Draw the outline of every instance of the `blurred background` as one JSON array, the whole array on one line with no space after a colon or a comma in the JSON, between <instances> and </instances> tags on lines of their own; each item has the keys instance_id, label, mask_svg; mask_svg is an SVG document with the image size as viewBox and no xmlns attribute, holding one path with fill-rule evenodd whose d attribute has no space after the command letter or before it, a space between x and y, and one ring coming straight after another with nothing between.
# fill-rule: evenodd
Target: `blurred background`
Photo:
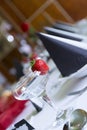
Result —
<instances>
[{"instance_id":1,"label":"blurred background","mask_svg":"<svg viewBox=\"0 0 87 130\"><path fill-rule=\"evenodd\" d=\"M37 37L35 33L39 31L44 32L43 27L48 26L53 26L55 22L59 21L72 24L75 24L84 19L86 19L87 15L87 0L0 0L0 94L1 98L4 95L8 97L9 94L10 96L10 92L8 95L7 91L11 85L17 81L23 74L23 71L21 71L23 68L24 63L25 63L30 59L27 59L27 55L29 57L34 53L40 53L44 49L41 43ZM3 90L6 90L3 95ZM19 71L20 68L20 73Z\"/></svg>"},{"instance_id":2,"label":"blurred background","mask_svg":"<svg viewBox=\"0 0 87 130\"><path fill-rule=\"evenodd\" d=\"M29 53L31 53L32 49L37 46L37 38L35 34L36 31L43 31L43 27L45 26L49 26L53 25L56 21L61 21L73 24L77 22L82 19L87 17L87 1L85 0L39 0L38 2L35 0L30 1L28 0L24 1L26 0L0 0L0 84L3 85L8 85L6 84L15 82L16 78L15 75L16 73L14 67L14 59L19 59L17 60L21 61L23 52L24 51L30 51ZM26 46L23 51L24 43L25 45L28 44L29 46L29 50L26 50Z\"/></svg>"}]
</instances>

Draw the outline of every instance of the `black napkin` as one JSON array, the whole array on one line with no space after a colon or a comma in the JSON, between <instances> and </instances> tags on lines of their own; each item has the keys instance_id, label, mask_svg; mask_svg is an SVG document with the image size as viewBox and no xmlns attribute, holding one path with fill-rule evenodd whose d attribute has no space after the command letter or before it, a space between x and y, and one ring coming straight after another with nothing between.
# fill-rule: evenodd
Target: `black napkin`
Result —
<instances>
[{"instance_id":1,"label":"black napkin","mask_svg":"<svg viewBox=\"0 0 87 130\"><path fill-rule=\"evenodd\" d=\"M61 37L73 40L77 41L81 41L86 37L81 36L78 34L73 34L70 32L66 32L62 30L57 29L49 27L45 27L44 29L47 33L52 35Z\"/></svg>"},{"instance_id":2,"label":"black napkin","mask_svg":"<svg viewBox=\"0 0 87 130\"><path fill-rule=\"evenodd\" d=\"M64 25L68 27L72 27L76 28L77 27L73 24L67 22L61 21L57 21L53 24L55 25L56 24L60 25Z\"/></svg>"},{"instance_id":3,"label":"black napkin","mask_svg":"<svg viewBox=\"0 0 87 130\"><path fill-rule=\"evenodd\" d=\"M74 33L78 33L79 32L78 28L77 28L73 26L67 25L69 24L64 24L56 22L53 26L55 28L66 31Z\"/></svg>"},{"instance_id":4,"label":"black napkin","mask_svg":"<svg viewBox=\"0 0 87 130\"><path fill-rule=\"evenodd\" d=\"M34 126L33 128L25 119L23 119L21 120L14 125L15 128L11 129L13 130L17 130L15 129L19 130L17 129L20 128L22 129L22 126L25 125L27 125L25 126L29 129L27 130L34 130Z\"/></svg>"},{"instance_id":5,"label":"black napkin","mask_svg":"<svg viewBox=\"0 0 87 130\"><path fill-rule=\"evenodd\" d=\"M64 76L68 76L73 73L80 69L82 67L86 64L87 64L87 50L83 49L82 48L67 44L67 40L65 38L65 42L63 38L63 41L60 41L56 36L54 37L51 35L46 34L42 33L37 33L38 36L41 40L44 45L48 51L51 57L54 61L56 65L60 71L63 77ZM73 42L75 42L74 40Z\"/></svg>"}]
</instances>

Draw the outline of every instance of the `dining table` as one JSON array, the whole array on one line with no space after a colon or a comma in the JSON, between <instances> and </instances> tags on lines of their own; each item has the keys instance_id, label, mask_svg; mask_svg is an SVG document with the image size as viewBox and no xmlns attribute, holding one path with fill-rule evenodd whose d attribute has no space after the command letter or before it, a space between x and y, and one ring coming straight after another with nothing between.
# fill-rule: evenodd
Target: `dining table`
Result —
<instances>
[{"instance_id":1,"label":"dining table","mask_svg":"<svg viewBox=\"0 0 87 130\"><path fill-rule=\"evenodd\" d=\"M48 103L44 102L44 104L43 109L39 112L37 114L36 110L30 101L28 101L27 103L26 101L26 106L24 110L19 114L9 126L6 130L11 130L13 129L15 124L21 120L24 119L36 129L34 130L63 130L63 128L64 124L58 125L60 126L52 127L51 127L53 122L55 121L56 116L56 112ZM83 66L82 69L76 72L72 75L67 78L66 77L64 78L62 77L60 72L56 66L52 59L48 61L48 63L50 67L49 77L48 82L46 87L47 89L53 86L58 85L58 82L60 78L62 82L66 82L68 80L69 82L70 80L71 84L70 86L75 86L75 89L76 91L81 89L85 87L83 86L87 86L87 65ZM87 111L87 91L84 92L84 93L79 96L77 97L79 98L77 98L71 102L70 103L71 105L69 106L73 106L74 109L82 109L86 111ZM74 82L74 83L71 82L72 80L70 79L75 78L76 80L76 74L78 78L77 82L79 83ZM87 125L85 125L85 127L81 130L87 130ZM18 128L17 130L19 130Z\"/></svg>"}]
</instances>

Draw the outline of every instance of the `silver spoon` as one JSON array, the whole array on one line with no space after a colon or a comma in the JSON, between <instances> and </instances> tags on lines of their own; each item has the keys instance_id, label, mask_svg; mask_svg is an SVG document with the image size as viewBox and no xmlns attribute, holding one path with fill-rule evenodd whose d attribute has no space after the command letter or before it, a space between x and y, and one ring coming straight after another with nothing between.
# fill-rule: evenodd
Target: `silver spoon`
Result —
<instances>
[{"instance_id":1,"label":"silver spoon","mask_svg":"<svg viewBox=\"0 0 87 130\"><path fill-rule=\"evenodd\" d=\"M86 125L87 121L87 112L85 110L79 109L75 109L77 110L73 111L71 115L68 123L69 127L68 130L80 130Z\"/></svg>"}]
</instances>

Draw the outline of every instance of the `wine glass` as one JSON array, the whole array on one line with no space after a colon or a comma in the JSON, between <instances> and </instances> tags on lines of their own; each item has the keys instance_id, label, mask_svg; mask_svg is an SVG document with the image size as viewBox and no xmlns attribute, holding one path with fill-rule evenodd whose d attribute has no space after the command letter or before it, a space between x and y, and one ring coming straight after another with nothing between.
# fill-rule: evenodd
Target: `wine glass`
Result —
<instances>
[{"instance_id":1,"label":"wine glass","mask_svg":"<svg viewBox=\"0 0 87 130\"><path fill-rule=\"evenodd\" d=\"M42 95L44 93L46 84L47 84L48 78L47 79L48 75L49 74L42 75L41 76L39 71L35 71L33 72L30 67L28 68L27 69L27 70L24 76L21 77L19 81L12 86L11 89L13 96L18 100L28 100L28 99L32 102L36 109L37 106L38 108L38 104L36 104L37 99L36 101L37 97L38 98L38 102L41 106L42 108L44 104L41 94ZM39 111L38 109L37 111Z\"/></svg>"},{"instance_id":2,"label":"wine glass","mask_svg":"<svg viewBox=\"0 0 87 130\"><path fill-rule=\"evenodd\" d=\"M76 105L76 102L75 102L78 98L80 96L84 93L87 89L86 90L87 86L86 88L87 81L87 77L86 75L80 76L80 72L81 72L82 75L82 71L78 71L79 72L75 72L77 73L70 76L63 78L63 77L59 79L57 79L57 82L55 79L51 79L53 78L53 77L48 81L47 86L47 90L46 92L48 96L51 101L51 104L54 109L56 112L56 117L54 121L51 126L50 125L48 129L51 130L52 128L59 127L61 125L65 124L69 119L72 113L76 108L75 109ZM85 91L83 91L84 89ZM51 81L52 80L52 83Z\"/></svg>"},{"instance_id":3,"label":"wine glass","mask_svg":"<svg viewBox=\"0 0 87 130\"><path fill-rule=\"evenodd\" d=\"M73 79L72 80L73 75L71 78L66 78L63 80L57 79L56 81L51 77L49 76L49 71L48 73L44 75L40 75L40 73L39 71L35 71L33 72L30 67L29 69L25 74L17 83L13 85L12 90L12 92L15 98L19 100L26 100L28 99L32 101L32 98L34 101L34 99L39 97L48 103L56 112L56 118L51 127L50 128L63 124L67 121L70 115L73 111L71 103L80 95L78 94L71 96L69 94L70 91L72 91L72 87L73 87L73 90L79 82L78 77ZM74 86L73 82L74 83L77 82ZM55 78L55 74L54 72L54 76ZM48 81L49 78L50 77L50 81L49 79ZM52 83L53 81L53 85ZM72 85L71 84L72 82ZM49 87L46 87L47 86Z\"/></svg>"}]
</instances>

